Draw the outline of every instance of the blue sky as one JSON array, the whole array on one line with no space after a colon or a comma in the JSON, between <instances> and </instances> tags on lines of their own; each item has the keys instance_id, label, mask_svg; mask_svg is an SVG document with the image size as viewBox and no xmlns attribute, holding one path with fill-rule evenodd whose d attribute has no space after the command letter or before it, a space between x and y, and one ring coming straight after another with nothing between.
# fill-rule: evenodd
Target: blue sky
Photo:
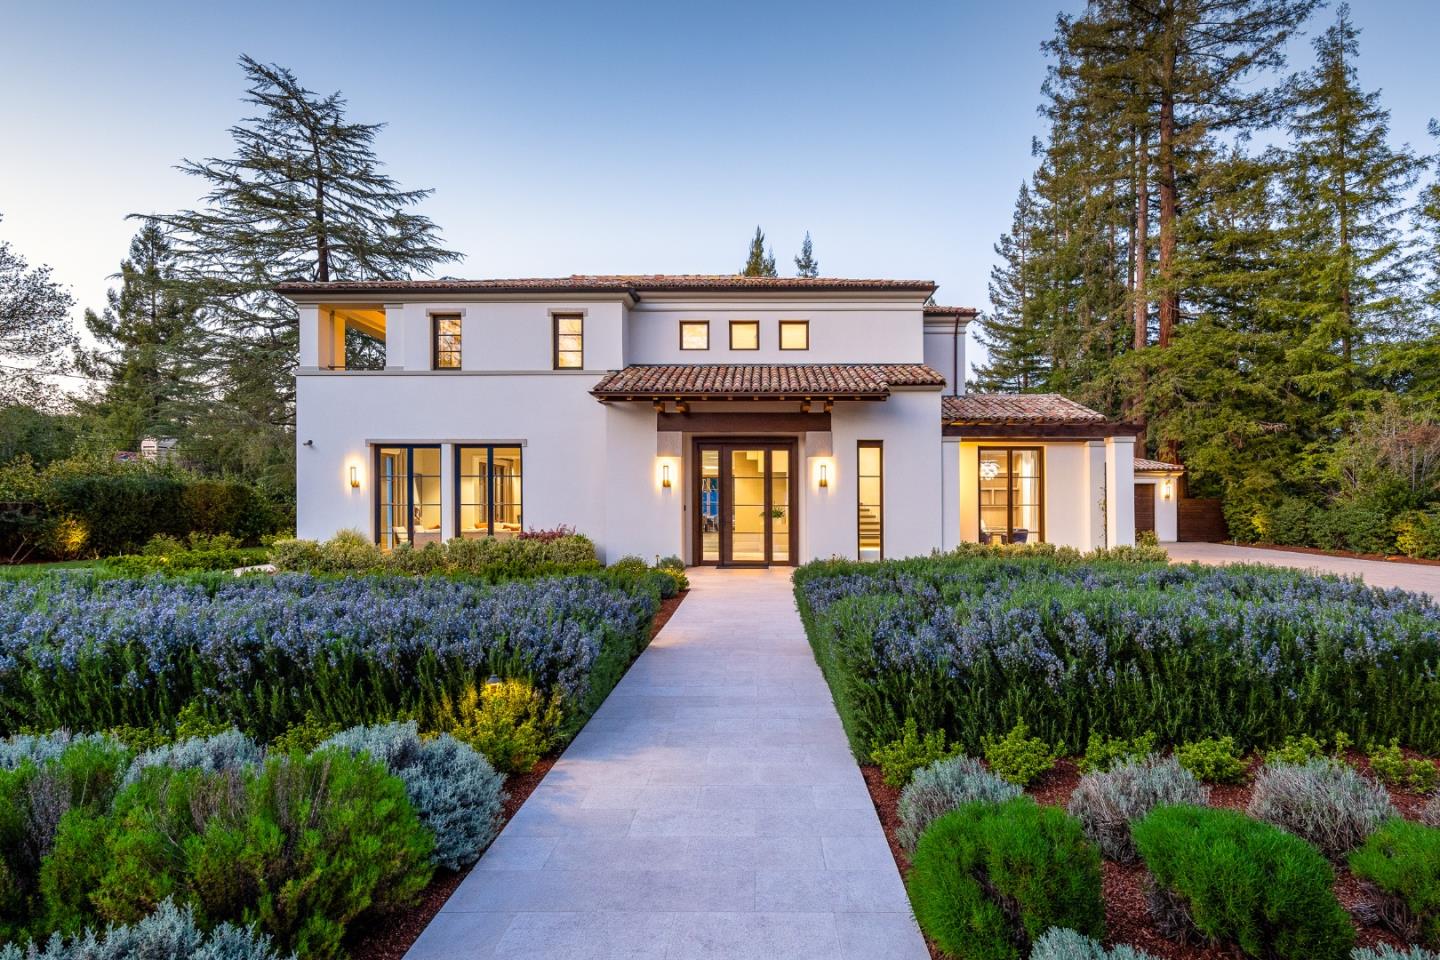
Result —
<instances>
[{"instance_id":1,"label":"blue sky","mask_svg":"<svg viewBox=\"0 0 1440 960\"><path fill-rule=\"evenodd\" d=\"M242 117L239 53L287 65L313 90L343 90L355 119L388 122L377 151L403 185L437 190L423 208L466 259L446 272L464 276L532 276L618 272L730 272L739 268L753 227L763 225L784 272L808 228L824 274L936 279L943 302L984 307L992 243L1008 224L1015 190L1032 168L1030 140L1044 129L1035 112L1045 63L1039 49L1060 10L1082 7L1072 0L948 3L674 3L235 4L10 4L0 38L0 215L0 233L33 262L49 262L83 306L98 306L135 227L124 214L192 205L200 185L172 169L179 158L227 153L226 127ZM1384 89L1395 139L1429 150L1425 122L1440 111L1430 41L1440 33L1440 5L1426 0L1357 0L1363 84ZM1292 67L1309 61L1304 40L1292 55Z\"/></svg>"}]
</instances>

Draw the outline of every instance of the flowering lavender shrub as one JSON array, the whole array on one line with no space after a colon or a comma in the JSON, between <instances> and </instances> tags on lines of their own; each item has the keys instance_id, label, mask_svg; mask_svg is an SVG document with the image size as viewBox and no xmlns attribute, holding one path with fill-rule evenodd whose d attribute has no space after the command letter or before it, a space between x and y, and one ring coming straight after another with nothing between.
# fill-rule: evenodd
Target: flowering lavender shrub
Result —
<instances>
[{"instance_id":1,"label":"flowering lavender shrub","mask_svg":"<svg viewBox=\"0 0 1440 960\"><path fill-rule=\"evenodd\" d=\"M170 727L184 702L200 697L207 713L265 741L308 716L345 725L389 719L401 712L422 713L444 693L493 674L526 677L547 693L558 692L571 707L566 714L581 723L645 641L657 602L650 591L619 589L602 577L582 576L508 583L490 587L444 578L367 577L332 579L293 574L262 578L109 579L81 572L0 583L0 734L23 728L107 729L119 725Z\"/></svg>"},{"instance_id":2,"label":"flowering lavender shrub","mask_svg":"<svg viewBox=\"0 0 1440 960\"><path fill-rule=\"evenodd\" d=\"M809 564L795 574L797 603L857 755L871 742L897 738L900 718L919 716L973 753L986 735L1004 734L1022 716L1044 741L1084 744L1092 733L1131 739L1153 730L1162 744L1229 734L1243 747L1268 746L1301 733L1323 738L1342 728L1364 743L1394 737L1423 752L1440 752L1440 607L1424 596L1275 568L1177 566L1052 550L1019 553L975 549L937 557L869 564L829 561Z\"/></svg>"}]
</instances>

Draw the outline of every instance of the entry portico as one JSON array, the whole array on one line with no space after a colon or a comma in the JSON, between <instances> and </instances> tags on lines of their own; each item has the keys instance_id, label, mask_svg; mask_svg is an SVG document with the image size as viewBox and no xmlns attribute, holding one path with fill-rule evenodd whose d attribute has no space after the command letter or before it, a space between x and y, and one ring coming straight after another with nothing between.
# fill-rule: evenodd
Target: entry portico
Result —
<instances>
[{"instance_id":1,"label":"entry portico","mask_svg":"<svg viewBox=\"0 0 1440 960\"><path fill-rule=\"evenodd\" d=\"M1083 549L1133 542L1136 500L1106 492L1134 490L1134 429L1057 396L979 396L964 392L965 330L974 310L932 305L935 284L923 281L707 276L623 276L517 280L290 283L278 288L299 305L302 361L297 372L297 509L300 536L325 538L346 527L361 530L387 549L460 537L513 536L524 530L569 525L593 537L604 558L678 556L693 564L780 565L833 556L872 559L917 555L969 541L1069 544Z\"/></svg>"}]
</instances>

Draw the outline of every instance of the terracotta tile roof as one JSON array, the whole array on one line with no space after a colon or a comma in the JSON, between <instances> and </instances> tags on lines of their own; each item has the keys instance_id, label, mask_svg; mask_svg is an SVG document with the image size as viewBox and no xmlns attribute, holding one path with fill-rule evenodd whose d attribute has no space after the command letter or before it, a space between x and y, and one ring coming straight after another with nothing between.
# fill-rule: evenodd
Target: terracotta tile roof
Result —
<instances>
[{"instance_id":1,"label":"terracotta tile roof","mask_svg":"<svg viewBox=\"0 0 1440 960\"><path fill-rule=\"evenodd\" d=\"M972 319L977 316L979 311L972 307L929 305L924 308L924 317L952 317L966 319Z\"/></svg>"},{"instance_id":2,"label":"terracotta tile roof","mask_svg":"<svg viewBox=\"0 0 1440 960\"><path fill-rule=\"evenodd\" d=\"M380 280L368 281L287 281L276 286L277 293L293 295L328 293L345 294L387 293L494 293L627 293L637 296L646 292L713 292L736 291L776 292L803 291L828 292L904 292L930 295L936 288L935 282L923 280L828 278L771 278L734 275L573 275L559 278Z\"/></svg>"},{"instance_id":3,"label":"terracotta tile roof","mask_svg":"<svg viewBox=\"0 0 1440 960\"><path fill-rule=\"evenodd\" d=\"M851 398L884 399L894 387L944 387L944 377L924 364L665 364L657 365L632 365L606 376L591 392L599 399L637 399L757 397L770 398Z\"/></svg>"},{"instance_id":4,"label":"terracotta tile roof","mask_svg":"<svg viewBox=\"0 0 1440 960\"><path fill-rule=\"evenodd\" d=\"M943 398L943 416L946 423L967 424L998 424L1002 423L1059 424L1105 422L1104 415L1057 394L966 394Z\"/></svg>"},{"instance_id":5,"label":"terracotta tile roof","mask_svg":"<svg viewBox=\"0 0 1440 960\"><path fill-rule=\"evenodd\" d=\"M1134 471L1139 472L1183 472L1183 465L1137 457L1134 460Z\"/></svg>"}]
</instances>

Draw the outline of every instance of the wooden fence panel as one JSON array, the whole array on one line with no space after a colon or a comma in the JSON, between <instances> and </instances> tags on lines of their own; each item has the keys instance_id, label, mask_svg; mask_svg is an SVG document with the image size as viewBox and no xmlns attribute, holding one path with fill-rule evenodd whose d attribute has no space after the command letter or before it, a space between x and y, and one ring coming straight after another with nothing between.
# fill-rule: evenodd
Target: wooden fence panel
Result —
<instances>
[{"instance_id":1,"label":"wooden fence panel","mask_svg":"<svg viewBox=\"0 0 1440 960\"><path fill-rule=\"evenodd\" d=\"M1178 501L1178 541L1220 542L1229 539L1228 529L1223 515L1222 502L1218 499L1183 498Z\"/></svg>"}]
</instances>

